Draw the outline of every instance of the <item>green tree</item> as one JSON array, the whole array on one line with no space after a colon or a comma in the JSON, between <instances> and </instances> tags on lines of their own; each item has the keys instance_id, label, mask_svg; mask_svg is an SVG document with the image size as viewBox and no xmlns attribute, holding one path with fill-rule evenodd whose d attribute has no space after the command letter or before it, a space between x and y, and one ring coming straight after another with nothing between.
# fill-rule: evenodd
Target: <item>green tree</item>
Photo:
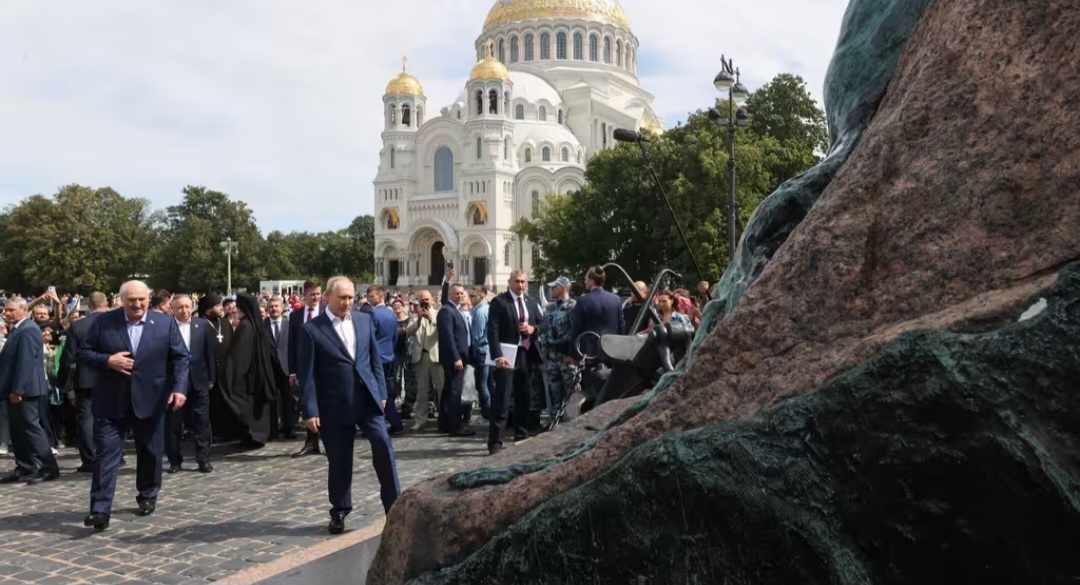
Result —
<instances>
[{"instance_id":1,"label":"green tree","mask_svg":"<svg viewBox=\"0 0 1080 585\"><path fill-rule=\"evenodd\" d=\"M259 281L268 278L268 251L251 210L244 202L231 200L226 194L199 186L190 186L183 189L184 199L179 205L167 207L165 224L152 278L153 284L175 291L224 291L227 285L227 258L220 243L228 239L238 243L232 259L232 287L257 290Z\"/></svg>"},{"instance_id":2,"label":"green tree","mask_svg":"<svg viewBox=\"0 0 1080 585\"><path fill-rule=\"evenodd\" d=\"M0 246L4 251L0 269L0 275L6 288L37 292L52 284L64 290L73 290L84 284L105 290L116 290L124 280L147 269L154 242L159 216L153 213L149 201L124 197L111 188L96 189L78 185L69 185L61 188L52 198L34 195L9 208L0 220Z\"/></svg>"},{"instance_id":3,"label":"green tree","mask_svg":"<svg viewBox=\"0 0 1080 585\"><path fill-rule=\"evenodd\" d=\"M699 111L691 114L686 122L653 139L646 149L671 203L671 213L661 198L636 145L622 144L597 154L589 161L585 186L576 194L546 197L530 220L523 221L516 228L542 249L542 259L534 269L543 279L562 274L579 275L587 265L614 260L636 278L650 279L659 267L668 266L683 274L686 285L699 279L687 246L682 243L672 213L678 218L705 278L714 282L727 266L729 255L727 243L728 131ZM809 168L817 161L815 150L825 143L815 138L814 120L824 120L799 78L781 74L751 99L771 122L736 130L736 174L737 230L741 230L763 198L784 181ZM785 100L801 103L804 97L816 111L792 110L789 121L781 118L777 109Z\"/></svg>"},{"instance_id":4,"label":"green tree","mask_svg":"<svg viewBox=\"0 0 1080 585\"><path fill-rule=\"evenodd\" d=\"M811 167L819 161L828 148L828 128L825 114L811 96L804 79L796 75L785 73L778 75L751 95L747 100L746 108L750 114L749 129L760 138L772 137L777 143L770 151L772 169L781 182ZM772 187L779 187L779 182Z\"/></svg>"}]
</instances>

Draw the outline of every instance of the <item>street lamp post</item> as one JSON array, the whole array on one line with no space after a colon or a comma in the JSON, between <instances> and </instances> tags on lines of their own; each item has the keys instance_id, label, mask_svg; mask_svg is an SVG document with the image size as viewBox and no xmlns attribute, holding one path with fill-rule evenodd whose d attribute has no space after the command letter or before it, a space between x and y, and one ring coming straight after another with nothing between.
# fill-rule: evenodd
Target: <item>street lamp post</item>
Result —
<instances>
[{"instance_id":1,"label":"street lamp post","mask_svg":"<svg viewBox=\"0 0 1080 585\"><path fill-rule=\"evenodd\" d=\"M233 253L237 250L238 242L233 241L231 237L226 239L226 241L220 242L220 245L224 250L227 256L227 295L232 296L233 292L231 280L231 258Z\"/></svg>"},{"instance_id":2,"label":"street lamp post","mask_svg":"<svg viewBox=\"0 0 1080 585\"><path fill-rule=\"evenodd\" d=\"M741 106L749 96L747 88L739 81L740 71L733 66L733 62L721 55L722 69L714 79L714 85L722 94L726 91L728 95L728 116L724 119L717 108L710 109L709 114L710 119L728 128L728 139L729 159L728 163L729 179L728 202L728 220L729 252L730 258L733 262L737 243L736 226L735 177L735 141L736 127L742 127L747 125L749 117L745 109ZM740 105L739 110L735 110L736 102Z\"/></svg>"}]
</instances>

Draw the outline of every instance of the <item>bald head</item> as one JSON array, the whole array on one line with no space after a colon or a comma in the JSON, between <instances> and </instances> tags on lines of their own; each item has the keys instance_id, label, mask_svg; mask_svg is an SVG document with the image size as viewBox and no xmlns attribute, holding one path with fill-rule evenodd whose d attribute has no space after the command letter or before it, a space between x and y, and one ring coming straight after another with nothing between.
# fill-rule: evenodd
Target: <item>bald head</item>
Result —
<instances>
[{"instance_id":1,"label":"bald head","mask_svg":"<svg viewBox=\"0 0 1080 585\"><path fill-rule=\"evenodd\" d=\"M150 290L147 284L138 280L131 280L122 284L120 288L120 296L122 300L132 293L140 293L148 297L149 297Z\"/></svg>"},{"instance_id":2,"label":"bald head","mask_svg":"<svg viewBox=\"0 0 1080 585\"><path fill-rule=\"evenodd\" d=\"M150 288L142 281L133 280L124 283L120 289L120 294L123 306L127 317L130 321L135 322L141 320L146 313L149 306Z\"/></svg>"}]
</instances>

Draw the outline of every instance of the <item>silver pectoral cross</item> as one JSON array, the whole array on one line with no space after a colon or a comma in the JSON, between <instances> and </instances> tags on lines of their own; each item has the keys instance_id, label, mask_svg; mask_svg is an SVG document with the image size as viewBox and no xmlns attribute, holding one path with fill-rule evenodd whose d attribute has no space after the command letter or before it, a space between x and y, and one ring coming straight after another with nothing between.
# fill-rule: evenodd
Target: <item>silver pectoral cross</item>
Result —
<instances>
[{"instance_id":1,"label":"silver pectoral cross","mask_svg":"<svg viewBox=\"0 0 1080 585\"><path fill-rule=\"evenodd\" d=\"M217 335L217 339L219 343L223 342L223 335L219 332Z\"/></svg>"}]
</instances>

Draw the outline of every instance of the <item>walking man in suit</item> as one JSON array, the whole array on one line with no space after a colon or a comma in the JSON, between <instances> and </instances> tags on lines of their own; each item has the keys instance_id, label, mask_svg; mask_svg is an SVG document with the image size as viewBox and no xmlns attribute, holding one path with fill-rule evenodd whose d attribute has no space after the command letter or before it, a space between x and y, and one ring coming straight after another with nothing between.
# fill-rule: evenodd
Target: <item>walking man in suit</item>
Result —
<instances>
[{"instance_id":1,"label":"walking man in suit","mask_svg":"<svg viewBox=\"0 0 1080 585\"><path fill-rule=\"evenodd\" d=\"M193 303L189 295L175 295L171 302L172 313L178 326L180 334L189 353L189 371L186 403L181 411L166 411L166 451L170 465L168 473L175 473L181 470L183 458L181 453L182 431L185 424L192 432L196 446L195 455L199 472L208 473L214 471L210 461L212 434L210 419L210 392L216 378L217 358L212 340L213 330L203 318L192 317Z\"/></svg>"},{"instance_id":2,"label":"walking man in suit","mask_svg":"<svg viewBox=\"0 0 1080 585\"><path fill-rule=\"evenodd\" d=\"M440 362L444 375L443 389L441 394L438 421L439 430L454 436L471 436L476 434L464 424L462 412L462 394L465 378L465 365L470 358L470 316L467 310L463 308L467 297L464 287L458 283L449 287L449 302L445 302L439 312L437 319L438 336L440 349Z\"/></svg>"},{"instance_id":3,"label":"walking man in suit","mask_svg":"<svg viewBox=\"0 0 1080 585\"><path fill-rule=\"evenodd\" d=\"M96 459L96 448L94 444L94 419L91 411L92 399L92 390L99 376L98 370L80 362L77 357L79 347L88 334L91 326L95 319L108 309L108 299L102 292L93 292L88 299L88 309L90 313L85 317L74 322L68 330L65 350L62 354L61 370L70 372L71 366L75 366L73 387L75 395L76 418L78 434L78 448L81 464L76 471L82 473L92 473Z\"/></svg>"},{"instance_id":4,"label":"walking man in suit","mask_svg":"<svg viewBox=\"0 0 1080 585\"><path fill-rule=\"evenodd\" d=\"M397 316L385 303L386 289L379 285L374 285L367 290L366 303L361 304L360 311L371 316L376 329L376 338L385 378L388 384L393 377L392 369L395 357L394 351L397 340L398 329ZM394 402L397 397L397 388L389 388L385 413L390 435L403 431L403 424Z\"/></svg>"},{"instance_id":5,"label":"walking man in suit","mask_svg":"<svg viewBox=\"0 0 1080 585\"><path fill-rule=\"evenodd\" d=\"M322 288L318 282L310 280L304 282L303 289L304 293L304 305L300 310L292 312L289 317L289 331L288 347L290 371L289 381L298 391L303 387L299 385L297 374L299 346L302 334L302 327L324 312L322 304ZM320 453L318 432L308 428L305 441L302 448L291 456L295 458ZM305 398L301 395L298 399L302 402Z\"/></svg>"},{"instance_id":6,"label":"walking man in suit","mask_svg":"<svg viewBox=\"0 0 1080 585\"><path fill-rule=\"evenodd\" d=\"M133 430L137 457L136 481L139 515L144 516L154 513L161 484L166 407L176 412L185 404L189 381L189 355L176 320L162 313L149 311L150 289L142 281L128 281L121 286L120 293L122 306L97 317L79 349L79 359L101 372L93 391L92 411L95 417L95 442L99 458L92 479L90 513L84 520L85 525L100 530L108 528L125 437L129 429Z\"/></svg>"},{"instance_id":7,"label":"walking man in suit","mask_svg":"<svg viewBox=\"0 0 1080 585\"><path fill-rule=\"evenodd\" d=\"M48 416L48 396L44 357L44 343L40 327L29 318L25 298L13 297L4 303L3 315L10 332L0 354L0 400L7 402L7 412L16 468L12 473L0 479L0 483L11 483L23 481L31 485L56 479L60 476L58 463L52 453L50 440L41 423L43 417Z\"/></svg>"},{"instance_id":8,"label":"walking man in suit","mask_svg":"<svg viewBox=\"0 0 1080 585\"><path fill-rule=\"evenodd\" d=\"M356 427L360 427L370 444L374 468L381 487L381 499L387 513L400 493L392 443L387 431L384 410L387 399L385 380L371 317L352 308L355 291L353 283L344 276L331 278L327 286L327 311L305 324L301 334L298 354L297 373L302 390L304 416L308 430L321 434L328 458L328 492L331 505L329 531L333 535L343 532L345 518L352 510L353 447Z\"/></svg>"},{"instance_id":9,"label":"walking man in suit","mask_svg":"<svg viewBox=\"0 0 1080 585\"><path fill-rule=\"evenodd\" d=\"M291 328L284 318L284 300L279 296L273 296L267 304L267 318L262 325L265 329L273 347L278 363L280 379L287 379L292 371L289 349ZM279 421L278 429L281 437L288 440L295 439L294 426L297 421L296 400L292 388L292 384L287 384L283 387L279 387L277 416Z\"/></svg>"},{"instance_id":10,"label":"walking man in suit","mask_svg":"<svg viewBox=\"0 0 1080 585\"><path fill-rule=\"evenodd\" d=\"M527 283L527 274L522 270L514 270L511 275L507 291L495 297L490 304L487 329L488 333L490 357L495 361L496 391L493 398L488 441L489 454L493 455L502 450L511 400L515 403L515 412L512 423L516 428L515 441L527 437L526 429L529 412L529 393L532 385L530 365L541 364L538 343L538 323L542 313L538 302L525 294ZM512 368L500 344L517 345L515 362Z\"/></svg>"}]
</instances>

